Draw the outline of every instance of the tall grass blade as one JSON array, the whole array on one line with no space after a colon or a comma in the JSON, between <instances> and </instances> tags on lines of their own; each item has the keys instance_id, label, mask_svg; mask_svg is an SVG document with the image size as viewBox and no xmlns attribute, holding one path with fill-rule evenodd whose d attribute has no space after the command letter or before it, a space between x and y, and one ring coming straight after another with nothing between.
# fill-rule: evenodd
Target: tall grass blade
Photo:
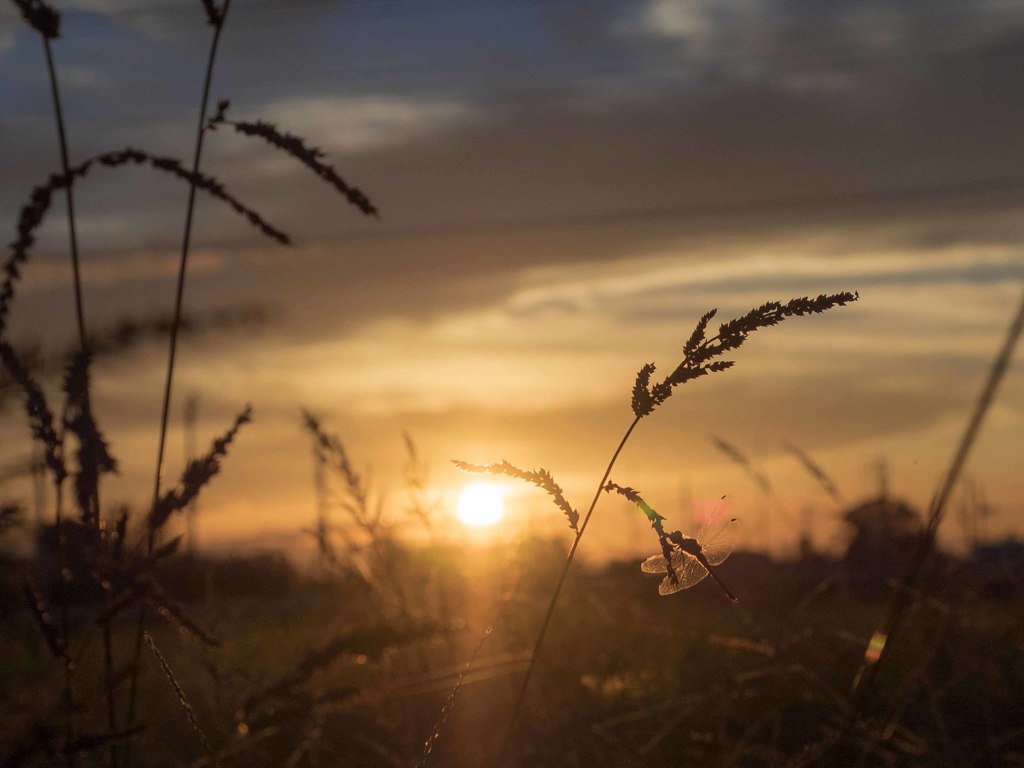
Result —
<instances>
[{"instance_id":1,"label":"tall grass blade","mask_svg":"<svg viewBox=\"0 0 1024 768\"><path fill-rule=\"evenodd\" d=\"M1020 305L1010 324L1002 346L995 358L949 466L930 504L927 521L905 575L894 592L887 619L883 627L876 631L854 682L853 700L843 728L838 737L834 751L837 756L849 740L868 702L879 675L879 670L906 619L907 613L919 589L918 584L933 551L938 531L944 517L946 507L1000 385L1004 379L1014 352L1024 328L1024 292ZM863 746L862 757L873 742L870 738Z\"/></svg>"},{"instance_id":2,"label":"tall grass blade","mask_svg":"<svg viewBox=\"0 0 1024 768\"><path fill-rule=\"evenodd\" d=\"M184 291L196 194L199 182L205 123L215 62L221 36L231 0L225 0L219 9L212 0L201 0L208 19L214 27L206 67L197 123L186 213L175 295L174 314L169 340L168 361L161 407L161 413L151 508L151 515L155 515L161 492L161 483L168 421L169 417L179 329L183 310ZM145 607L140 607L136 630L133 664L134 671L129 685L128 716L127 721L130 727L134 723L138 686L139 664L141 656L141 642L145 624ZM155 541L155 528L150 524L147 540L147 551L152 552ZM127 763L131 765L131 744L129 740Z\"/></svg>"},{"instance_id":3,"label":"tall grass blade","mask_svg":"<svg viewBox=\"0 0 1024 768\"><path fill-rule=\"evenodd\" d=\"M4 330L6 319L14 293L14 285L20 277L20 268L28 259L32 247L35 243L35 232L43 222L52 202L53 194L87 176L93 167L114 168L129 165L144 165L188 183L191 190L201 190L225 203L247 220L263 235L282 244L291 244L289 236L269 223L257 212L243 203L226 190L220 181L197 171L191 172L182 167L177 159L153 155L133 147L95 155L71 168L67 174L53 174L42 184L34 188L19 214L16 239L10 244L10 254L3 264L4 279L0 286L0 333Z\"/></svg>"},{"instance_id":4,"label":"tall grass blade","mask_svg":"<svg viewBox=\"0 0 1024 768\"><path fill-rule=\"evenodd\" d=\"M822 294L813 299L805 297L792 299L785 303L768 302L741 317L722 324L714 337L706 339L706 329L716 310L711 310L701 317L683 349L683 359L669 376L653 386L649 382L656 369L653 364L646 364L641 368L632 392L631 402L634 418L619 441L602 475L586 513L577 531L547 606L530 659L517 695L496 763L501 768L509 759L512 740L520 718L531 679L570 569L582 538L617 460L638 424L671 397L677 387L691 380L730 368L734 362L715 359L742 346L750 334L761 328L775 325L790 317L822 313L832 308L857 301L860 294L843 292L835 294Z\"/></svg>"},{"instance_id":5,"label":"tall grass blade","mask_svg":"<svg viewBox=\"0 0 1024 768\"><path fill-rule=\"evenodd\" d=\"M441 710L429 737L425 740L422 757L418 762L416 768L427 768L433 748L440 736L443 727L465 680L466 675L470 670L489 636L491 635L492 627L488 626L476 647L460 673L447 698Z\"/></svg>"},{"instance_id":6,"label":"tall grass blade","mask_svg":"<svg viewBox=\"0 0 1024 768\"><path fill-rule=\"evenodd\" d=\"M843 503L843 496L833 478L816 462L804 451L791 442L786 442L783 447L798 460L805 469L819 484L826 493L838 504Z\"/></svg>"},{"instance_id":7,"label":"tall grass blade","mask_svg":"<svg viewBox=\"0 0 1024 768\"><path fill-rule=\"evenodd\" d=\"M334 188L347 199L349 203L365 214L380 219L379 211L363 191L347 183L330 164L323 162L324 153L316 147L309 147L302 138L290 133L280 131L274 124L263 121L250 122L228 120L226 114L229 104L228 100L221 100L218 105L218 110L208 123L207 128L214 129L220 125L228 125L241 135L260 138L272 146L293 157Z\"/></svg>"},{"instance_id":8,"label":"tall grass blade","mask_svg":"<svg viewBox=\"0 0 1024 768\"><path fill-rule=\"evenodd\" d=\"M144 638L151 651L159 664L176 695L178 702L185 713L190 724L215 766L218 765L216 755L209 742L199 722L195 712L169 665L157 647L149 632L144 632Z\"/></svg>"}]
</instances>

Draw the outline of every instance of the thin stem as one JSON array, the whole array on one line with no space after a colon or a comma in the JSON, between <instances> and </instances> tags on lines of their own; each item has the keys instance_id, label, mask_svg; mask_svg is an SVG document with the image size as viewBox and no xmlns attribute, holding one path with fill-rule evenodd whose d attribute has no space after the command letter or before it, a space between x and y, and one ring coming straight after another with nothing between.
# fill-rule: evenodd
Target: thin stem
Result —
<instances>
[{"instance_id":1,"label":"thin stem","mask_svg":"<svg viewBox=\"0 0 1024 768\"><path fill-rule=\"evenodd\" d=\"M178 337L180 328L197 187L196 180L201 160L205 134L204 130L214 67L221 34L231 1L224 0L213 34L205 74L197 126L192 171L192 180L190 184L176 289L174 311L170 335L168 361L161 411L161 416L151 510L155 508L160 495L163 464L170 407ZM145 623L145 605L140 605L133 655L132 675L130 680L127 722L128 729L134 727L140 663ZM147 540L147 552L151 554L155 543L155 530L150 527ZM131 764L131 739L126 746L127 764Z\"/></svg>"},{"instance_id":2,"label":"thin stem","mask_svg":"<svg viewBox=\"0 0 1024 768\"><path fill-rule=\"evenodd\" d=\"M109 621L104 621L102 628L105 682L107 701L108 726L111 733L117 733L116 690L114 676L113 640ZM111 742L109 746L109 759L111 768L117 768L118 762L118 751L115 743ZM105 589L104 594L104 611L109 605L109 594Z\"/></svg>"},{"instance_id":3,"label":"thin stem","mask_svg":"<svg viewBox=\"0 0 1024 768\"><path fill-rule=\"evenodd\" d=\"M470 671L485 643L492 631L492 627L488 626L470 657L461 671L446 700L440 712L436 723L430 735L425 742L422 757L417 763L416 768L427 768L434 745L441 735L441 730L444 725L450 711L465 680L466 674Z\"/></svg>"},{"instance_id":4,"label":"thin stem","mask_svg":"<svg viewBox=\"0 0 1024 768\"><path fill-rule=\"evenodd\" d=\"M178 702L184 711L191 726L211 759L214 766L218 766L217 756L210 744L200 724L193 708L168 663L158 648L148 632L144 632L144 637L152 652L162 669L177 698Z\"/></svg>"},{"instance_id":5,"label":"thin stem","mask_svg":"<svg viewBox=\"0 0 1024 768\"><path fill-rule=\"evenodd\" d=\"M65 187L65 194L77 329L80 345L84 351L87 342L84 316L72 185L70 181L70 168L67 138L55 64L49 37L42 33L42 37L57 130L62 173L69 182ZM74 702L73 667L70 661L70 645L68 612L65 577L67 553L63 521L62 485L58 480L55 484L55 516L58 552L58 591L61 632L67 657L64 666L64 695L66 707L66 736L69 744L74 737ZM63 417L60 433L60 445L63 453L65 432ZM69 752L67 760L69 766L75 766L75 755ZM108 708L113 708L112 691L108 688ZM110 723L111 731L116 730L113 719Z\"/></svg>"},{"instance_id":6,"label":"thin stem","mask_svg":"<svg viewBox=\"0 0 1024 768\"><path fill-rule=\"evenodd\" d=\"M70 182L70 165L65 127L56 71L49 38L42 35L58 134L62 172L69 181L65 187L65 193L77 328L80 348L84 353L87 348L87 335L85 322L74 206L73 186ZM104 666L108 722L108 728L111 733L117 732L116 701L112 639L109 623L103 623ZM90 501L94 507L92 515L98 526L100 518L100 501L97 487ZM112 741L109 746L109 757L111 768L117 766L117 745ZM65 643L67 639L66 617L61 617L64 622ZM90 408L87 393L85 407ZM66 604L62 610L66 616Z\"/></svg>"},{"instance_id":7,"label":"thin stem","mask_svg":"<svg viewBox=\"0 0 1024 768\"><path fill-rule=\"evenodd\" d=\"M115 667L112 632L109 619L102 623L102 636L104 655L104 676L106 692L108 724L109 732L114 733L118 732L116 697ZM90 501L94 507L92 517L99 535L103 537L99 488L99 477L97 477ZM109 745L109 756L110 768L118 768L118 746L116 740L112 740ZM103 606L105 612L110 604L110 591L104 587L103 592ZM84 406L87 410L91 408L88 390L84 397ZM94 448L91 444L85 448L94 454ZM95 455L91 459L93 467L96 467Z\"/></svg>"},{"instance_id":8,"label":"thin stem","mask_svg":"<svg viewBox=\"0 0 1024 768\"><path fill-rule=\"evenodd\" d=\"M65 575L67 568L67 552L63 521L63 494L62 483L55 479L55 516L58 554L57 563L58 574L57 589L62 638L64 646L65 657L63 661L64 673L65 735L67 743L74 741L74 694L73 671L68 630L69 625ZM75 768L75 752L68 752L65 757L69 768Z\"/></svg>"},{"instance_id":9,"label":"thin stem","mask_svg":"<svg viewBox=\"0 0 1024 768\"><path fill-rule=\"evenodd\" d=\"M168 425L178 336L181 323L185 285L197 186L194 180L190 183L181 253L177 280L174 311L170 335L168 364L162 403L160 427L152 504L154 508L159 497L167 430ZM205 137L204 129L214 66L219 42L230 0L226 0L221 12L220 21L215 28L205 74L201 104L196 134L192 172L193 178L198 174ZM154 543L154 533L151 529L147 548L151 551Z\"/></svg>"},{"instance_id":10,"label":"thin stem","mask_svg":"<svg viewBox=\"0 0 1024 768\"><path fill-rule=\"evenodd\" d=\"M967 426L959 442L951 464L930 505L929 516L908 571L895 593L889 616L882 634L883 643L878 657L873 664L862 666L855 685L853 701L843 728L836 742L834 752L836 757L850 737L877 679L880 666L903 624L907 610L912 603L916 587L931 554L946 507L1000 384L1006 373L1015 348L1024 329L1024 294L1021 303L1009 327L1002 348L993 363L984 387L979 395Z\"/></svg>"},{"instance_id":11,"label":"thin stem","mask_svg":"<svg viewBox=\"0 0 1024 768\"><path fill-rule=\"evenodd\" d=\"M553 617L557 604L582 537L588 525L604 487L621 452L642 417L637 416L628 427L613 454L598 485L593 498L574 539L553 592L540 628L516 699L497 762L497 768L505 764L508 758L512 739L520 717L534 669Z\"/></svg>"},{"instance_id":12,"label":"thin stem","mask_svg":"<svg viewBox=\"0 0 1024 768\"><path fill-rule=\"evenodd\" d=\"M53 98L61 158L62 173L68 180L65 190L65 196L68 220L69 237L73 277L77 326L80 343L83 350L86 345L86 336L80 274L72 186L70 176L67 144L61 100L59 95L58 84L49 38L42 35L49 77L51 92Z\"/></svg>"}]
</instances>

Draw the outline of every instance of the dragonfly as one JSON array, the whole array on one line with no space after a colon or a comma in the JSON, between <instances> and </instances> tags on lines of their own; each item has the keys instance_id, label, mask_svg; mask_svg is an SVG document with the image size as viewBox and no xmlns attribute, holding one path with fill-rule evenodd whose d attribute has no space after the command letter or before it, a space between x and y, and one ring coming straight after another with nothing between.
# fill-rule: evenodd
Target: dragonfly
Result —
<instances>
[{"instance_id":1,"label":"dragonfly","mask_svg":"<svg viewBox=\"0 0 1024 768\"><path fill-rule=\"evenodd\" d=\"M669 595L694 586L710 575L731 601L738 602L737 598L723 582L716 572L715 567L722 564L732 552L739 534L739 521L734 518L716 523L706 523L699 528L695 537L685 536L678 532L667 535L672 545L671 561L672 571L668 568L669 562L662 553L649 557L640 565L644 573L666 574L659 586L659 595Z\"/></svg>"}]
</instances>

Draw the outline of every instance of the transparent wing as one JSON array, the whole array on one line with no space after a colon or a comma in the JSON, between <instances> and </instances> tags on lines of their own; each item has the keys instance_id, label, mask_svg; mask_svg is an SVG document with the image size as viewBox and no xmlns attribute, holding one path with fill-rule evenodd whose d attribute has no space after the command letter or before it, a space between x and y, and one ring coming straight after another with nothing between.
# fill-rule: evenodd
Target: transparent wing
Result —
<instances>
[{"instance_id":1,"label":"transparent wing","mask_svg":"<svg viewBox=\"0 0 1024 768\"><path fill-rule=\"evenodd\" d=\"M707 577L709 573L700 563L697 559L685 553L676 551L673 555L673 567L677 578L675 582L665 570L666 575L659 586L659 594L668 595L692 587Z\"/></svg>"},{"instance_id":2,"label":"transparent wing","mask_svg":"<svg viewBox=\"0 0 1024 768\"><path fill-rule=\"evenodd\" d=\"M667 573L667 566L665 556L659 554L646 558L641 565L641 570L646 573L650 573L654 574L661 573Z\"/></svg>"},{"instance_id":3,"label":"transparent wing","mask_svg":"<svg viewBox=\"0 0 1024 768\"><path fill-rule=\"evenodd\" d=\"M646 573L665 575L659 586L659 594L668 595L692 587L712 575L729 597L736 599L715 574L711 574L697 558L676 548L670 557L676 580L669 573L668 562L662 554L654 555L644 560L641 565L641 570ZM703 523L699 528L694 537L701 546L701 551L709 565L713 567L721 564L730 556L737 542L740 528L738 519L719 519Z\"/></svg>"},{"instance_id":4,"label":"transparent wing","mask_svg":"<svg viewBox=\"0 0 1024 768\"><path fill-rule=\"evenodd\" d=\"M698 541L709 564L713 566L721 565L731 554L739 537L740 527L739 521L735 518L723 522L711 527L710 533L704 532L706 538L702 538L698 535ZM708 527L703 525L702 531Z\"/></svg>"}]
</instances>

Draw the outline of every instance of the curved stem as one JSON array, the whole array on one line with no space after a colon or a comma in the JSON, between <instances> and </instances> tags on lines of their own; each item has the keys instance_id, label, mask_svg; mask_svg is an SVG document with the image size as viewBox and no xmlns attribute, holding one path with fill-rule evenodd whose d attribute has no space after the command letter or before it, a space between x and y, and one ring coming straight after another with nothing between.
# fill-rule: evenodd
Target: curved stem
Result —
<instances>
[{"instance_id":1,"label":"curved stem","mask_svg":"<svg viewBox=\"0 0 1024 768\"><path fill-rule=\"evenodd\" d=\"M174 310L169 345L168 362L163 395L153 491L151 509L155 507L160 495L162 474L176 357L178 335L180 328L197 188L195 178L198 173L202 155L205 134L204 130L214 67L221 34L231 1L224 0L214 31L206 67L197 127L192 168L193 179L190 184L177 280ZM134 727L138 688L139 668L145 623L145 608L143 604L139 611L133 655L132 673L129 690L127 729ZM155 531L150 527L147 540L147 553L151 553L155 543ZM131 740L127 745L127 763L131 763Z\"/></svg>"},{"instance_id":2,"label":"curved stem","mask_svg":"<svg viewBox=\"0 0 1024 768\"><path fill-rule=\"evenodd\" d=\"M540 628L515 702L496 765L499 768L506 763L512 739L520 717L534 669L553 617L561 593L581 540L595 509L601 493L622 450L642 417L636 416L626 430L605 469L583 521L578 529L551 597Z\"/></svg>"},{"instance_id":3,"label":"curved stem","mask_svg":"<svg viewBox=\"0 0 1024 768\"><path fill-rule=\"evenodd\" d=\"M935 541L949 500L1000 385L1008 369L1014 351L1024 330L1024 293L1020 303L1007 331L1002 347L993 362L984 386L975 403L971 416L958 444L951 463L930 503L928 518L907 572L894 594L885 626L876 632L884 640L879 655L872 664L864 660L854 682L852 700L844 724L833 746L833 758L837 760L850 739L877 681L879 670L889 654L889 650L906 619L908 610L914 602L917 586L935 546ZM863 745L860 760L864 759L866 752L874 743L872 735Z\"/></svg>"}]
</instances>

